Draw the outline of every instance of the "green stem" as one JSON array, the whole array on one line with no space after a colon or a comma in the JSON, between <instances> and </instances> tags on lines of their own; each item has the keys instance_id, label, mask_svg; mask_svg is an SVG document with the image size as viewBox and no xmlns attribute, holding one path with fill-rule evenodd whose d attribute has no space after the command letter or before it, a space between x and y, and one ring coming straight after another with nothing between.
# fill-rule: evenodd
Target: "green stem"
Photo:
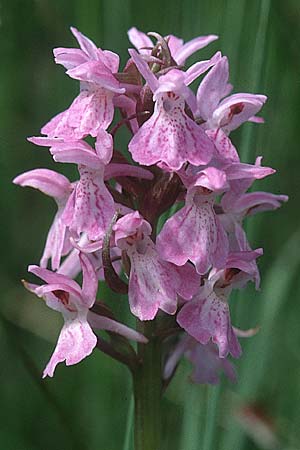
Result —
<instances>
[{"instance_id":1,"label":"green stem","mask_svg":"<svg viewBox=\"0 0 300 450\"><path fill-rule=\"evenodd\" d=\"M139 363L137 368L133 374L135 403L135 429L134 433L135 443L135 450L160 450L161 424L161 394L162 390L161 371L161 345L160 341L154 334L156 327L156 320L149 322L138 322L138 330L148 337L149 344L138 344L138 353Z\"/></svg>"},{"instance_id":2,"label":"green stem","mask_svg":"<svg viewBox=\"0 0 300 450\"><path fill-rule=\"evenodd\" d=\"M124 443L123 450L131 450L133 447L133 427L134 407L134 398L132 393L130 400L128 411L127 420L126 426Z\"/></svg>"},{"instance_id":3,"label":"green stem","mask_svg":"<svg viewBox=\"0 0 300 450\"><path fill-rule=\"evenodd\" d=\"M203 435L203 450L210 450L216 447L214 445L215 436L217 435L216 431L218 410L218 403L220 399L221 382L216 386L207 386L207 399L206 420L206 424L205 429Z\"/></svg>"}]
</instances>

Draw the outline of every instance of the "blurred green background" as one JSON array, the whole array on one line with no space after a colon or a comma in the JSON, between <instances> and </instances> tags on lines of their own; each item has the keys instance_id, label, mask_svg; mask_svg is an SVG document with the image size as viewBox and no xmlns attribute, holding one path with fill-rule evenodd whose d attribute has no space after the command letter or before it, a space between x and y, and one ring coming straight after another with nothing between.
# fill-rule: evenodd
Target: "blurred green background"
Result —
<instances>
[{"instance_id":1,"label":"blurred green background","mask_svg":"<svg viewBox=\"0 0 300 450\"><path fill-rule=\"evenodd\" d=\"M145 31L157 31L164 35L173 33L187 40L199 35L215 33L221 38L188 62L206 58L218 49L228 56L231 64L231 81L236 92L267 93L269 100L263 110L265 125L247 124L231 135L245 162L253 162L256 155L264 155L264 163L277 169L277 175L256 184L256 188L290 195L290 201L279 210L249 219L247 226L253 248L263 246L266 254L261 258L262 287L259 293L251 287L232 298L231 307L236 325L243 327L261 326L261 331L255 338L242 342L245 354L238 363L239 383L233 386L223 380L220 387L193 386L188 380L189 364L182 364L164 401L164 450L245 450L267 449L300 450L300 290L298 273L300 269L300 176L299 130L300 109L300 0L183 0L163 1L119 0L38 0L6 0L0 2L1 64L0 80L1 214L0 389L0 450L111 450L130 449L130 378L125 368L96 351L79 365L70 367L59 365L54 379L41 380L41 373L51 353L61 324L60 317L23 289L20 280L27 277L26 268L29 263L38 263L47 231L55 210L54 202L37 192L12 185L13 176L32 168L43 167L54 168L70 176L76 175L72 167L55 166L46 149L36 147L25 141L27 136L39 134L39 129L49 118L69 105L77 92L78 84L64 75L64 70L53 62L51 49L58 46L77 46L68 28L73 24L103 48L117 51L125 64L128 43L125 31L134 25ZM127 307L119 307L125 315Z\"/></svg>"}]
</instances>

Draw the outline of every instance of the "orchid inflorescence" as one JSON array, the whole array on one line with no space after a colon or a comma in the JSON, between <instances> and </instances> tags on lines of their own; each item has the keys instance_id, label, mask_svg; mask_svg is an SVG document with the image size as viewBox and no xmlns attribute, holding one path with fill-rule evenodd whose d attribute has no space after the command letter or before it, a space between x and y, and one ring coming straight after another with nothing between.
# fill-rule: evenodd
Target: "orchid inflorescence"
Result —
<instances>
[{"instance_id":1,"label":"orchid inflorescence","mask_svg":"<svg viewBox=\"0 0 300 450\"><path fill-rule=\"evenodd\" d=\"M57 212L48 234L40 265L29 266L29 271L43 280L44 284L40 285L24 282L27 289L44 299L48 306L62 314L65 321L55 349L43 375L53 376L56 365L64 361L69 365L79 363L97 347L132 368L141 363L130 340L134 340L145 346L154 337L160 339L163 351L162 377L168 383L183 355L193 363L192 379L197 382L216 384L221 370L232 380L236 378L235 369L227 357L240 358L241 348L238 338L252 335L256 330L241 331L231 325L228 301L232 290L244 288L248 281L253 281L258 290L260 278L256 260L263 252L261 248L252 250L243 227L244 218L259 212L278 208L288 197L264 192L247 192L256 179L261 179L275 172L272 168L261 166L261 156L252 164L242 163L228 134L245 122L264 122L257 114L267 99L264 95L240 93L230 94L228 58L217 52L208 60L198 62L186 69L186 58L218 38L214 35L198 37L186 43L174 35L163 37L156 33L145 34L135 28L129 30L129 38L134 47L123 71L119 71L119 56L111 51L101 49L76 29L70 28L80 48L56 48L54 52L55 62L64 66L69 77L80 81L80 92L68 109L57 115L41 129L42 137L31 137L29 142L49 148L55 162L77 164L80 179L71 182L64 175L48 169L35 169L17 176L13 183L38 189L56 201ZM96 300L99 280L104 280L110 288L121 296L127 295L131 312L140 321L158 321L153 335L146 336L118 321L107 303ZM115 137L121 127L126 127L130 135L127 153L115 148ZM196 95L188 85L202 76ZM94 333L98 329L108 332L108 340ZM81 272L82 279L81 287L75 279ZM118 113L114 124L115 109Z\"/></svg>"}]
</instances>

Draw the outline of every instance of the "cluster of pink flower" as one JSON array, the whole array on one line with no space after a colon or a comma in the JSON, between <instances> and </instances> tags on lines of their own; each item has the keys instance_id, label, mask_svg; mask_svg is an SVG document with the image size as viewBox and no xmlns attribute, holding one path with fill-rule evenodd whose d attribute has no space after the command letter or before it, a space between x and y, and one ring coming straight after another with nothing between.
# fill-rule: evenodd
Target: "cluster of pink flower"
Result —
<instances>
[{"instance_id":1,"label":"cluster of pink flower","mask_svg":"<svg viewBox=\"0 0 300 450\"><path fill-rule=\"evenodd\" d=\"M47 169L35 169L18 176L13 182L22 186L31 186L54 198L58 209L48 235L40 266L30 266L28 270L46 282L42 285L24 283L28 289L44 299L49 307L62 313L65 322L53 354L43 374L52 376L58 363L64 361L68 365L77 363L90 354L100 340L92 329L103 329L146 344L147 338L115 320L108 306L96 301L99 279L107 282L111 289L121 294L127 293L131 312L141 321L170 318L164 335L167 342L164 358L163 376L167 379L171 377L181 357L185 355L194 365L193 380L203 383L217 383L221 369L232 379L236 378L234 368L226 358L230 354L237 359L242 353L237 337L251 335L231 326L228 299L232 289L244 287L248 281L254 281L257 289L260 281L256 260L262 253L262 249L251 250L242 226L244 218L261 211L277 209L288 197L264 192L247 192L254 181L275 173L272 168L261 166L261 157L253 165L242 163L229 137L230 132L246 121L263 122L257 115L266 100L264 95L239 93L230 95L228 60L218 52L210 59L198 62L186 69L185 62L190 55L218 38L213 35L196 38L186 43L172 35L163 38L156 33L145 34L132 27L128 37L137 50L129 50L130 57L123 71L119 72L119 56L113 52L101 49L78 31L71 28L80 48L58 48L54 50L55 62L64 66L70 77L80 81L80 92L67 110L57 115L41 129L43 136L28 139L36 145L49 147L55 162L78 164L79 180L71 182L63 175ZM114 138L121 126L126 126L130 134L129 153L119 152L114 145ZM205 73L195 94L188 86ZM74 279L82 271L82 288ZM116 108L120 117L111 129ZM47 268L49 260L52 270Z\"/></svg>"}]
</instances>

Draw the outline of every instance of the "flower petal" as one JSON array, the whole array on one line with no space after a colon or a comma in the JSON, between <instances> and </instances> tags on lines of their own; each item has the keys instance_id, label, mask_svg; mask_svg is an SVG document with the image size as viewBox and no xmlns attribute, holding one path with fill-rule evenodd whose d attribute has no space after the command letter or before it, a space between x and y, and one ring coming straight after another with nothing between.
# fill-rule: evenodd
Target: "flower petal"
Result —
<instances>
[{"instance_id":1,"label":"flower petal","mask_svg":"<svg viewBox=\"0 0 300 450\"><path fill-rule=\"evenodd\" d=\"M107 317L101 316L89 311L88 316L88 320L92 327L96 329L99 329L108 331L122 335L128 339L133 340L137 342L144 343L144 344L148 342L148 339L140 333L135 330L128 327L114 320Z\"/></svg>"},{"instance_id":2,"label":"flower petal","mask_svg":"<svg viewBox=\"0 0 300 450\"><path fill-rule=\"evenodd\" d=\"M232 210L242 212L247 216L256 214L256 213L264 211L277 209L281 206L281 202L285 202L288 200L288 196L284 195L278 195L266 192L257 191L257 192L246 193L240 196L238 196L232 205Z\"/></svg>"},{"instance_id":3,"label":"flower petal","mask_svg":"<svg viewBox=\"0 0 300 450\"><path fill-rule=\"evenodd\" d=\"M226 233L220 230L221 226L218 222L212 207L212 202L206 202L198 206L194 204L188 205L179 210L176 214L166 221L163 228L157 238L157 245L158 251L162 258L179 266L183 265L189 260L195 264L198 273L202 274L206 273L211 265L216 265L218 268L223 262L228 250L228 245Z\"/></svg>"},{"instance_id":4,"label":"flower petal","mask_svg":"<svg viewBox=\"0 0 300 450\"><path fill-rule=\"evenodd\" d=\"M180 98L175 99L164 94L161 99L156 102L154 114L147 120L133 137L130 142L128 147L135 161L148 166L157 163L163 162L172 170L179 170L185 162L189 162L195 165L207 164L211 158L213 150L213 145L200 126L199 126L184 113L184 100Z\"/></svg>"},{"instance_id":5,"label":"flower petal","mask_svg":"<svg viewBox=\"0 0 300 450\"><path fill-rule=\"evenodd\" d=\"M229 352L237 359L241 354L241 349L231 325L228 305L226 300L220 298L213 292L205 299L197 298L186 303L177 315L177 321L187 332L203 345L207 344L210 339L219 346L219 358L225 358Z\"/></svg>"},{"instance_id":6,"label":"flower petal","mask_svg":"<svg viewBox=\"0 0 300 450\"><path fill-rule=\"evenodd\" d=\"M109 180L109 179L121 176L130 177L134 177L144 179L151 180L155 177L154 176L150 171L141 167L135 166L128 164L126 164L110 163L105 169L104 180Z\"/></svg>"},{"instance_id":7,"label":"flower petal","mask_svg":"<svg viewBox=\"0 0 300 450\"><path fill-rule=\"evenodd\" d=\"M178 64L184 64L187 58L197 51L205 47L210 43L218 39L218 35L206 35L208 36L203 36L197 37L187 42L173 54L172 55L177 63Z\"/></svg>"},{"instance_id":8,"label":"flower petal","mask_svg":"<svg viewBox=\"0 0 300 450\"><path fill-rule=\"evenodd\" d=\"M31 265L28 267L28 271L39 277L47 283L54 284L58 284L60 283L66 286L70 289L70 293L75 291L77 296L81 296L81 289L79 285L73 280L64 275L56 273L44 268L35 265Z\"/></svg>"},{"instance_id":9,"label":"flower petal","mask_svg":"<svg viewBox=\"0 0 300 450\"><path fill-rule=\"evenodd\" d=\"M141 320L153 320L158 310L161 309L168 314L175 314L177 307L177 301L176 288L179 284L179 278L176 272L169 263L164 262L159 259L157 254L154 250L150 249L144 254L140 254L136 251L131 253L129 256L131 264L131 268L129 282L129 289L128 293L131 312Z\"/></svg>"},{"instance_id":10,"label":"flower petal","mask_svg":"<svg viewBox=\"0 0 300 450\"><path fill-rule=\"evenodd\" d=\"M154 74L150 69L148 65L138 53L133 49L129 49L129 53L136 66L138 70L144 78L153 93L155 92L159 85L159 81L158 80Z\"/></svg>"},{"instance_id":11,"label":"flower petal","mask_svg":"<svg viewBox=\"0 0 300 450\"><path fill-rule=\"evenodd\" d=\"M90 168L98 169L102 169L103 165L100 159L96 153L92 151L80 148L76 148L76 142L74 142L74 148L73 146L68 149L64 150L57 148L51 148L50 152L53 156L54 161L58 162L69 163L73 163L82 165L86 166Z\"/></svg>"},{"instance_id":12,"label":"flower petal","mask_svg":"<svg viewBox=\"0 0 300 450\"><path fill-rule=\"evenodd\" d=\"M144 47L150 47L150 49L154 46L150 38L144 33L140 31L135 27L133 27L128 30L128 36L129 40L141 54L145 54L144 53L148 54L152 50L148 50L142 48Z\"/></svg>"},{"instance_id":13,"label":"flower petal","mask_svg":"<svg viewBox=\"0 0 300 450\"><path fill-rule=\"evenodd\" d=\"M188 85L190 84L197 78L211 67L217 63L221 58L222 57L221 52L216 52L216 53L211 59L203 61L198 62L194 64L186 70L185 75L185 84Z\"/></svg>"},{"instance_id":14,"label":"flower petal","mask_svg":"<svg viewBox=\"0 0 300 450\"><path fill-rule=\"evenodd\" d=\"M88 57L83 51L79 49L69 48L63 48L59 47L61 48L56 48L53 50L54 58L56 64L60 64L64 66L67 70L77 66L84 63L88 61Z\"/></svg>"},{"instance_id":15,"label":"flower petal","mask_svg":"<svg viewBox=\"0 0 300 450\"><path fill-rule=\"evenodd\" d=\"M67 204L62 218L71 231L78 235L85 231L90 240L96 241L101 239L104 235L112 219L115 209L114 201L110 193L106 187L103 180L103 171L90 169L84 166L79 166L78 169L80 173L80 180L77 184L74 191Z\"/></svg>"},{"instance_id":16,"label":"flower petal","mask_svg":"<svg viewBox=\"0 0 300 450\"><path fill-rule=\"evenodd\" d=\"M81 49L89 58L96 59L98 58L98 50L96 45L88 38L80 32L74 27L70 27L71 31L80 46Z\"/></svg>"},{"instance_id":17,"label":"flower petal","mask_svg":"<svg viewBox=\"0 0 300 450\"><path fill-rule=\"evenodd\" d=\"M97 134L97 138L95 144L95 149L98 156L101 162L106 165L109 163L112 157L113 153L113 140L112 135L107 132L103 129L99 129L98 133Z\"/></svg>"},{"instance_id":18,"label":"flower petal","mask_svg":"<svg viewBox=\"0 0 300 450\"><path fill-rule=\"evenodd\" d=\"M211 118L221 99L224 97L225 93L228 89L229 67L227 57L222 57L217 63L204 78L201 83L199 87L197 92L197 96L198 110L197 115L200 116L203 120L207 120Z\"/></svg>"},{"instance_id":19,"label":"flower petal","mask_svg":"<svg viewBox=\"0 0 300 450\"><path fill-rule=\"evenodd\" d=\"M88 256L83 253L79 253L79 257L81 265L83 278L82 285L82 298L86 307L89 308L93 305L96 299L97 292L98 288L98 278L95 269Z\"/></svg>"},{"instance_id":20,"label":"flower petal","mask_svg":"<svg viewBox=\"0 0 300 450\"><path fill-rule=\"evenodd\" d=\"M13 181L14 184L17 184L23 187L26 186L32 187L39 190L45 194L54 198L58 199L63 198L67 196L71 193L72 189L72 185L68 179L64 176L54 171L46 169L35 169L24 173L16 177Z\"/></svg>"},{"instance_id":21,"label":"flower petal","mask_svg":"<svg viewBox=\"0 0 300 450\"><path fill-rule=\"evenodd\" d=\"M113 93L106 89L100 88L96 89L83 89L75 99L67 110L57 115L53 118L42 128L41 133L52 137L61 137L70 140L76 140L81 139L89 135L95 137L101 128L106 129L112 121L114 113L113 100Z\"/></svg>"},{"instance_id":22,"label":"flower petal","mask_svg":"<svg viewBox=\"0 0 300 450\"><path fill-rule=\"evenodd\" d=\"M260 110L267 99L266 95L238 93L230 96L221 101L219 105L215 110L212 117L212 121L222 127L226 133L227 133L239 127L243 123L256 114Z\"/></svg>"},{"instance_id":23,"label":"flower petal","mask_svg":"<svg viewBox=\"0 0 300 450\"><path fill-rule=\"evenodd\" d=\"M61 257L67 254L71 250L72 246L70 242L70 234L61 218L64 208L59 207L48 233L44 250L40 262L41 268L46 268L48 264L48 261L51 257L51 266L52 270L56 270L59 268Z\"/></svg>"},{"instance_id":24,"label":"flower petal","mask_svg":"<svg viewBox=\"0 0 300 450\"><path fill-rule=\"evenodd\" d=\"M66 72L70 77L81 81L90 83L95 84L99 87L103 88L109 91L116 93L124 93L125 89L120 87L120 83L118 81L104 63L100 61L93 61L91 60L87 62L76 67L70 69Z\"/></svg>"},{"instance_id":25,"label":"flower petal","mask_svg":"<svg viewBox=\"0 0 300 450\"><path fill-rule=\"evenodd\" d=\"M221 128L218 128L214 130L206 130L206 134L213 140L217 153L217 158L222 161L229 162L241 162L237 151L230 139L224 132Z\"/></svg>"},{"instance_id":26,"label":"flower petal","mask_svg":"<svg viewBox=\"0 0 300 450\"><path fill-rule=\"evenodd\" d=\"M47 376L53 377L57 363L65 361L66 366L76 364L86 357L90 355L97 343L97 339L85 317L78 316L73 320L67 318L59 336L56 347L52 356L43 373L43 378Z\"/></svg>"}]
</instances>

